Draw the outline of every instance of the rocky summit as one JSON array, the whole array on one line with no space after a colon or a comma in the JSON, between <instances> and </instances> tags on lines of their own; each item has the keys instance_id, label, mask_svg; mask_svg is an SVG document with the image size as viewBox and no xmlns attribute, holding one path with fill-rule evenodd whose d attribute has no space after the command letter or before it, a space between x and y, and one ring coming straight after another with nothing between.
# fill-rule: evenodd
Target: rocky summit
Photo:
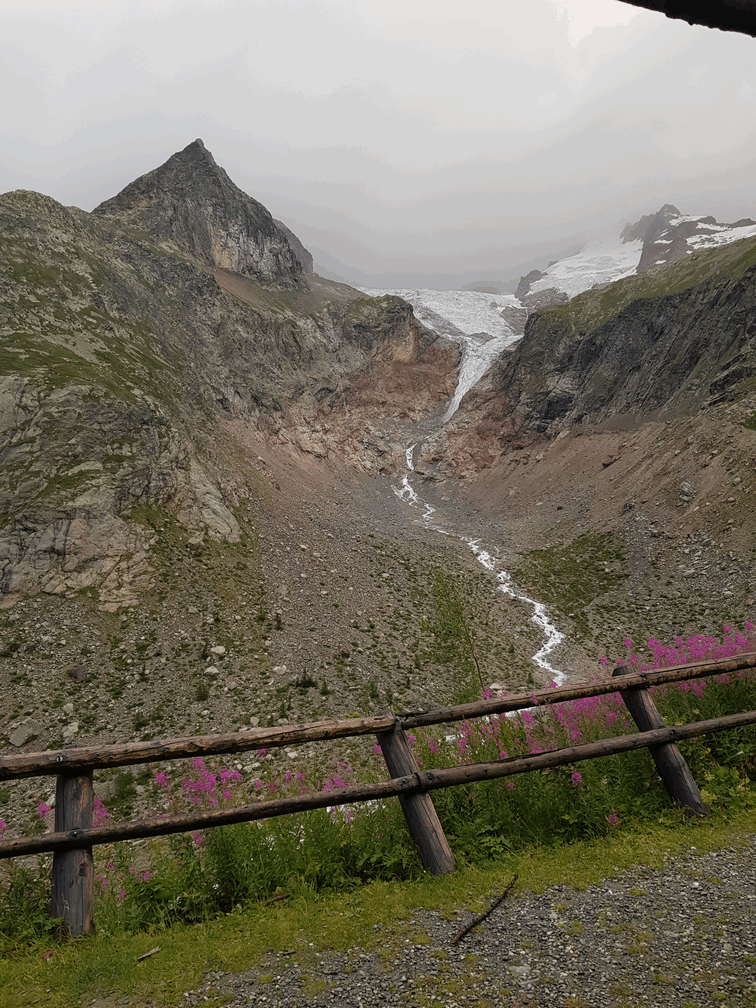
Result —
<instances>
[{"instance_id":1,"label":"rocky summit","mask_svg":"<svg viewBox=\"0 0 756 1008\"><path fill-rule=\"evenodd\" d=\"M756 464L756 226L746 217L730 226L684 215L669 205L629 227L613 244L590 248L524 278L514 296L485 291L370 293L320 278L297 236L233 183L199 139L89 213L25 190L1 195L0 524L0 734L5 751L207 732L428 705L474 696L484 687L513 689L595 675L601 655L617 656L621 639L715 631L754 615L753 499ZM1 798L17 818L32 815L12 785ZM546 603L548 624L533 622L533 601ZM451 614L467 628L454 639Z\"/></svg>"}]
</instances>

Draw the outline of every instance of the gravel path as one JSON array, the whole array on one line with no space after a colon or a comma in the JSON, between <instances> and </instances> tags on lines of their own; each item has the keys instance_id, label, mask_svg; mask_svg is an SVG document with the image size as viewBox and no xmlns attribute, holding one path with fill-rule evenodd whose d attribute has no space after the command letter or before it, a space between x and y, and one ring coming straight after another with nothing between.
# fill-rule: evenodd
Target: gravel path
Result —
<instances>
[{"instance_id":1,"label":"gravel path","mask_svg":"<svg viewBox=\"0 0 756 1008\"><path fill-rule=\"evenodd\" d=\"M707 1008L718 1004L730 1008L756 1005L756 835L737 846L701 855L692 846L685 854L670 857L662 870L639 867L581 891L555 886L540 894L515 893L456 947L450 940L472 915L465 911L454 921L444 920L437 912L417 911L405 932L409 936L397 946L393 937L383 950L368 952L356 947L340 954L310 951L268 955L255 970L240 974L209 974L203 987L186 995L186 1005L199 1005L219 997L228 1006L265 1006L271 1008L380 1008L397 1005L448 1008L526 1005L541 1008Z\"/></svg>"}]
</instances>

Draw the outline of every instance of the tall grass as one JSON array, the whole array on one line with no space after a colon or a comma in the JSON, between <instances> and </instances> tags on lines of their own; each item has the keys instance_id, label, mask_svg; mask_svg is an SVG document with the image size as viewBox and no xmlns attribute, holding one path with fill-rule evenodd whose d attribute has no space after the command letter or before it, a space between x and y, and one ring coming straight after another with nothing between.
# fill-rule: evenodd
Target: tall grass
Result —
<instances>
[{"instance_id":1,"label":"tall grass","mask_svg":"<svg viewBox=\"0 0 756 1008\"><path fill-rule=\"evenodd\" d=\"M256 902L306 893L353 888L368 880L410 879L423 873L396 800L321 810L158 840L146 846L124 844L98 850L96 922L99 930L111 933L142 930L204 920ZM679 820L645 750L434 792L434 803L456 858L479 865L534 844L547 846L629 829L642 820L675 823ZM409 736L418 764L426 769L527 755L635 731L618 693L462 723L440 738L437 727ZM170 812L343 788L358 775L341 760L324 771L316 766L282 771L273 756L259 749L256 776L246 780L235 770L195 759L181 778L154 773L154 807ZM715 809L739 809L754 800L750 784L756 765L756 732L744 728L684 742L682 747L707 803ZM0 886L0 946L7 948L53 936L57 925L47 917L48 859L35 865L6 865ZM668 723L683 723L756 708L756 677L751 671L653 688L654 699ZM701 649L753 650L750 636L726 631L724 641L678 642L670 650L650 641L651 663L700 660ZM371 779L386 777L374 746L375 760ZM96 814L102 823L109 811L99 802ZM638 666L643 661L631 652L628 659Z\"/></svg>"}]
</instances>

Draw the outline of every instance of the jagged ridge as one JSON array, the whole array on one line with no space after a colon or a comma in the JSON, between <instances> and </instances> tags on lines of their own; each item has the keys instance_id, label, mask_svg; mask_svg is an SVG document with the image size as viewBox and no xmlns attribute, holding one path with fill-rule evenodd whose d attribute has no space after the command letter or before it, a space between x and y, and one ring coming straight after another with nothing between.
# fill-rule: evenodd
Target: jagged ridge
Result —
<instances>
[{"instance_id":1,"label":"jagged ridge","mask_svg":"<svg viewBox=\"0 0 756 1008\"><path fill-rule=\"evenodd\" d=\"M300 290L307 288L302 265L290 246L287 238L264 206L240 190L216 162L201 140L197 139L157 168L132 182L114 197L101 203L92 213L99 215L124 215L130 220L136 220L158 239L171 241L183 251L208 266L221 268L287 289Z\"/></svg>"}]
</instances>

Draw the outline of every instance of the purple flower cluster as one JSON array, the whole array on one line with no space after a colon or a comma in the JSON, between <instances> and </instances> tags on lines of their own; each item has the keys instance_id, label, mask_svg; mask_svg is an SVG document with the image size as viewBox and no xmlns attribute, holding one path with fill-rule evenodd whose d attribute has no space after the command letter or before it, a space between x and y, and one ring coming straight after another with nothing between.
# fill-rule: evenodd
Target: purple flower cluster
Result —
<instances>
[{"instance_id":1,"label":"purple flower cluster","mask_svg":"<svg viewBox=\"0 0 756 1008\"><path fill-rule=\"evenodd\" d=\"M666 644L655 638L647 639L646 645L651 655L650 659L643 659L636 653L632 639L628 637L622 641L625 652L623 662L644 671L700 662L711 661L756 651L756 637L753 623L746 622L744 632L725 624L722 629L721 639L712 635L694 634L685 638L681 636L676 637L673 644ZM605 656L600 659L603 665L611 664L609 659Z\"/></svg>"},{"instance_id":2,"label":"purple flower cluster","mask_svg":"<svg viewBox=\"0 0 756 1008\"><path fill-rule=\"evenodd\" d=\"M182 791L188 796L191 804L218 807L220 803L228 804L232 799L231 786L242 781L241 775L237 770L221 768L216 775L207 767L202 759L196 758L191 761L192 771L181 782ZM155 774L156 784L164 790L167 782L164 775Z\"/></svg>"}]
</instances>

